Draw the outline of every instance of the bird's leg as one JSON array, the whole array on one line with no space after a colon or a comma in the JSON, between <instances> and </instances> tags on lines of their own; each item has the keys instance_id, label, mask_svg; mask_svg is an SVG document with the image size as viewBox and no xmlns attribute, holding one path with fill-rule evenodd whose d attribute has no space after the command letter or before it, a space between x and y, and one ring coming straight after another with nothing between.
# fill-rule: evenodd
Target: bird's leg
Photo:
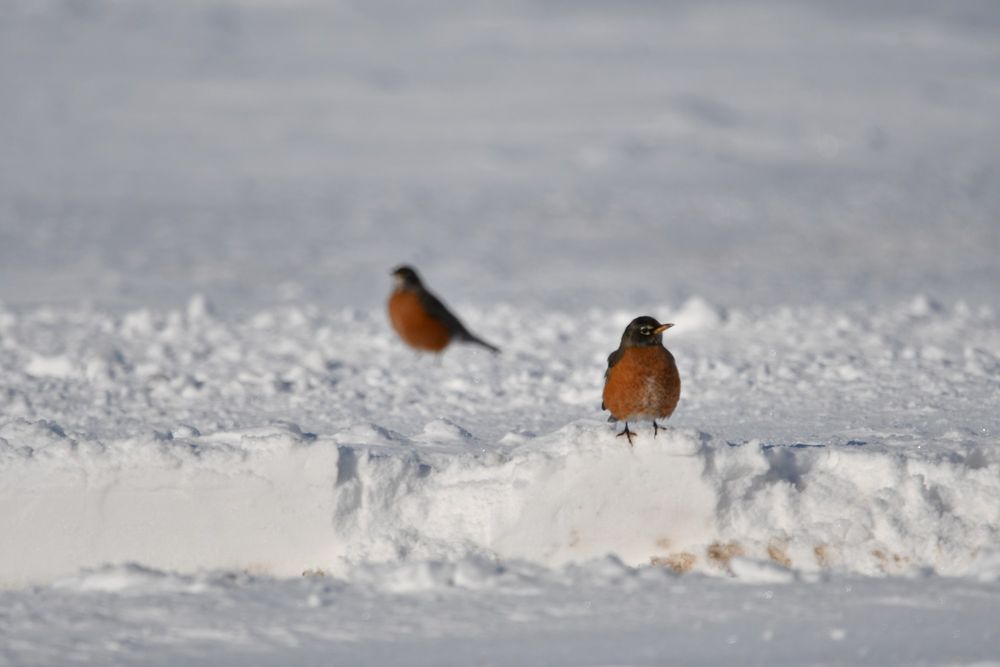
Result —
<instances>
[{"instance_id":1,"label":"bird's leg","mask_svg":"<svg viewBox=\"0 0 1000 667\"><path fill-rule=\"evenodd\" d=\"M658 430L666 430L666 426L660 426L655 422L657 421L653 420L654 432L654 438L655 438L658 432Z\"/></svg>"},{"instance_id":2,"label":"bird's leg","mask_svg":"<svg viewBox=\"0 0 1000 667\"><path fill-rule=\"evenodd\" d=\"M628 423L625 421L625 427L622 432L617 434L617 437L626 436L629 443L630 447L633 446L632 440L632 436L637 434L631 431L628 427Z\"/></svg>"}]
</instances>

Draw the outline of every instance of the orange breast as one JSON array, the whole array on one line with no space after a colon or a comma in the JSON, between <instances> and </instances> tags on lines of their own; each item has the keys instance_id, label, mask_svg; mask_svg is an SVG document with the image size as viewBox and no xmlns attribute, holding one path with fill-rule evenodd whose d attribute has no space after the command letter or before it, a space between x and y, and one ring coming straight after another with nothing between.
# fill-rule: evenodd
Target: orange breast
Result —
<instances>
[{"instance_id":1,"label":"orange breast","mask_svg":"<svg viewBox=\"0 0 1000 667\"><path fill-rule=\"evenodd\" d=\"M680 377L672 354L661 346L627 348L620 359L610 370L605 384L603 396L605 406L615 418L621 421L646 420L670 417L679 401L681 386Z\"/></svg>"},{"instance_id":2,"label":"orange breast","mask_svg":"<svg viewBox=\"0 0 1000 667\"><path fill-rule=\"evenodd\" d=\"M428 351L440 351L447 346L451 338L451 333L443 323L429 315L423 307L417 294L397 290L390 297L388 304L389 318L395 330L406 343L415 348Z\"/></svg>"}]
</instances>

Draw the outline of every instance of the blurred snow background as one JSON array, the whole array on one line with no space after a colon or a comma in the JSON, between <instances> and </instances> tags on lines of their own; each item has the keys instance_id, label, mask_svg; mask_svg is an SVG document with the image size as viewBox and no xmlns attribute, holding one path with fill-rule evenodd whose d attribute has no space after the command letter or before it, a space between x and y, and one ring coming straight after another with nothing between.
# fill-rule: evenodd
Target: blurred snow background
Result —
<instances>
[{"instance_id":1,"label":"blurred snow background","mask_svg":"<svg viewBox=\"0 0 1000 667\"><path fill-rule=\"evenodd\" d=\"M570 310L700 296L725 305L892 299L929 289L940 298L996 299L1000 198L1000 12L994 2L915 3L569 2L151 2L69 0L4 3L0 10L0 246L0 299L10 304L93 302L118 306L183 303L197 290L229 309L298 298L326 305L371 306L382 300L386 267L405 260L424 268L452 299L554 305Z\"/></svg>"}]
</instances>

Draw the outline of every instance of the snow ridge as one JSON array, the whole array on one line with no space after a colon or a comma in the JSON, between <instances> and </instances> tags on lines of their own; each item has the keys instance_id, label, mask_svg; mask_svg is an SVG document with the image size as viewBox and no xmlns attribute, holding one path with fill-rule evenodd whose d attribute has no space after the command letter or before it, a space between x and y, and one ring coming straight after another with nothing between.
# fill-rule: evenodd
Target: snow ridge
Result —
<instances>
[{"instance_id":1,"label":"snow ridge","mask_svg":"<svg viewBox=\"0 0 1000 667\"><path fill-rule=\"evenodd\" d=\"M219 569L292 576L314 571L346 576L360 564L461 560L472 556L498 562L527 561L555 567L614 554L625 563L748 577L773 576L773 571L747 566L747 559L802 573L836 571L865 574L972 574L997 543L1000 526L1000 464L993 452L946 456L875 445L777 446L757 442L729 443L703 432L674 429L655 438L644 432L630 449L602 423L585 419L517 445L492 449L427 449L380 428L357 426L329 436L314 436L291 424L187 437L134 438L103 442L70 438L49 422L13 421L0 426L0 465L5 483L0 495L0 566L6 586L48 580L108 562L137 562L160 570L189 571Z\"/></svg>"}]
</instances>

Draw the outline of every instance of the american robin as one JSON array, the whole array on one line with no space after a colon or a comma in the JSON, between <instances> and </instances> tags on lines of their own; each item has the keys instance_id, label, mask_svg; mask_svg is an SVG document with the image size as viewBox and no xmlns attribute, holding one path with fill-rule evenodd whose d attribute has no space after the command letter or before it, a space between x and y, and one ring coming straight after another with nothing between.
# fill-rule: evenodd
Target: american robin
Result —
<instances>
[{"instance_id":1,"label":"american robin","mask_svg":"<svg viewBox=\"0 0 1000 667\"><path fill-rule=\"evenodd\" d=\"M388 312L393 327L404 341L412 347L421 350L436 352L443 350L453 339L463 342L478 344L495 353L500 353L499 349L470 333L436 296L426 289L415 271L410 266L400 266L391 273L395 280L395 287L388 301Z\"/></svg>"},{"instance_id":2,"label":"american robin","mask_svg":"<svg viewBox=\"0 0 1000 667\"><path fill-rule=\"evenodd\" d=\"M625 430L617 436L625 435L631 446L633 433L628 427L628 421L653 420L654 438L661 427L655 419L666 419L672 414L679 400L681 388L680 376L673 356L662 344L662 334L674 324L661 324L650 316L641 316L634 319L625 329L618 349L609 355L603 394L602 409L610 410L609 422L625 421Z\"/></svg>"}]
</instances>

